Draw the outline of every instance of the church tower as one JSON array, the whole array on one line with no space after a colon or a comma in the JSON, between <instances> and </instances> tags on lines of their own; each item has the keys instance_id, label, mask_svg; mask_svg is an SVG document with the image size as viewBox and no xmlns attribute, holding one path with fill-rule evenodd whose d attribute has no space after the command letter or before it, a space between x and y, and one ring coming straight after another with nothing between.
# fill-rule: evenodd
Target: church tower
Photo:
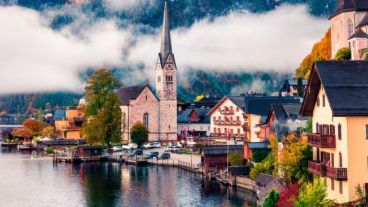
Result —
<instances>
[{"instance_id":1,"label":"church tower","mask_svg":"<svg viewBox=\"0 0 368 207\"><path fill-rule=\"evenodd\" d=\"M163 22L161 38L161 47L160 52L158 55L157 63L155 68L156 80L156 90L159 96L160 102L160 113L159 117L160 139L162 141L177 141L177 69L174 56L172 49L170 32L169 23L169 14L167 2L165 1Z\"/></svg>"}]
</instances>

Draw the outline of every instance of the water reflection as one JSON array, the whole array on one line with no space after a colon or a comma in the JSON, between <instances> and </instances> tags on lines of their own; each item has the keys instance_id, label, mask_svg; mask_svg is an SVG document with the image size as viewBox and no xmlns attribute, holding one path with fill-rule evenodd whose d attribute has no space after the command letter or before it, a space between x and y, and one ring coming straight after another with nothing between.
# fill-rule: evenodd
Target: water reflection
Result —
<instances>
[{"instance_id":1,"label":"water reflection","mask_svg":"<svg viewBox=\"0 0 368 207\"><path fill-rule=\"evenodd\" d=\"M254 194L244 190L228 188L215 182L208 181L197 175L175 168L165 168L154 166L142 167L122 165L118 163L100 163L64 164L52 165L52 159L37 155L26 155L2 152L0 156L0 177L7 177L8 179L0 179L0 206L5 203L9 206L51 206L89 206L93 207L106 206L149 206L246 206L250 201L255 199ZM5 190L11 185L12 190ZM19 192L28 192L20 195ZM8 165L12 167L3 168Z\"/></svg>"}]
</instances>

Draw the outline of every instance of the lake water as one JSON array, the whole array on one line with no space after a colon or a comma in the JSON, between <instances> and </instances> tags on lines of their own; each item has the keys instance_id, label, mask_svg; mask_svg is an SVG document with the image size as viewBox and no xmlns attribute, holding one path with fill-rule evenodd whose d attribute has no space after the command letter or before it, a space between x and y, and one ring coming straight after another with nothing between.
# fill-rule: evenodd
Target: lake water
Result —
<instances>
[{"instance_id":1,"label":"lake water","mask_svg":"<svg viewBox=\"0 0 368 207\"><path fill-rule=\"evenodd\" d=\"M105 162L97 163L68 164L60 163L54 166L51 158L26 154L22 154L1 150L0 155L0 207L7 207L34 207L51 206L55 207L88 206L130 206L134 207L167 206L173 207L178 206L202 207L223 206L247 206L251 192L239 189L227 188L215 182L205 181L202 177L177 168L150 166L143 167L129 166L122 164Z\"/></svg>"}]
</instances>

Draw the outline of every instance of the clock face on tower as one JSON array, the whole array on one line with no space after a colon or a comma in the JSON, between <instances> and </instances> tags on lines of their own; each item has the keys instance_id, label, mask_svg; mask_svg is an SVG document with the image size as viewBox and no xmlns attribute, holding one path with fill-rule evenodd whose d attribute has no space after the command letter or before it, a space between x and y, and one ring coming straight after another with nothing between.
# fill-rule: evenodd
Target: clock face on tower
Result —
<instances>
[{"instance_id":1,"label":"clock face on tower","mask_svg":"<svg viewBox=\"0 0 368 207\"><path fill-rule=\"evenodd\" d=\"M172 64L167 64L167 68L170 70L172 70L173 69Z\"/></svg>"}]
</instances>

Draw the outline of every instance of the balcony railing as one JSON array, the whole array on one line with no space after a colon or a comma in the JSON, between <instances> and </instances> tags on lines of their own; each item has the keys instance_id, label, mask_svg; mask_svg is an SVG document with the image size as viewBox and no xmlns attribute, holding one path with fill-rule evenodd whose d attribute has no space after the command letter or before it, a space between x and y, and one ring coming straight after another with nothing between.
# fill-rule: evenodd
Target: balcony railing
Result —
<instances>
[{"instance_id":1,"label":"balcony railing","mask_svg":"<svg viewBox=\"0 0 368 207\"><path fill-rule=\"evenodd\" d=\"M220 110L220 114L223 115L233 115L234 114L234 110Z\"/></svg>"},{"instance_id":2,"label":"balcony railing","mask_svg":"<svg viewBox=\"0 0 368 207\"><path fill-rule=\"evenodd\" d=\"M336 139L335 135L330 135L312 134L308 134L308 143L311 145L315 147L324 148L335 148L336 146Z\"/></svg>"},{"instance_id":3,"label":"balcony railing","mask_svg":"<svg viewBox=\"0 0 368 207\"><path fill-rule=\"evenodd\" d=\"M346 180L347 178L347 168L336 168L328 166L326 166L326 176L329 177L333 178L337 180Z\"/></svg>"},{"instance_id":4,"label":"balcony railing","mask_svg":"<svg viewBox=\"0 0 368 207\"><path fill-rule=\"evenodd\" d=\"M317 161L308 161L308 171L313 174L320 176L325 176L326 174L326 166L321 163Z\"/></svg>"},{"instance_id":5,"label":"balcony railing","mask_svg":"<svg viewBox=\"0 0 368 207\"><path fill-rule=\"evenodd\" d=\"M215 125L231 126L236 126L241 125L241 124L240 120L236 121L237 120L233 121L235 120L231 121L222 121L224 120L220 121L216 120L215 122L214 120Z\"/></svg>"},{"instance_id":6,"label":"balcony railing","mask_svg":"<svg viewBox=\"0 0 368 207\"><path fill-rule=\"evenodd\" d=\"M313 174L320 176L325 176L338 180L346 180L347 178L347 168L337 168L328 166L318 161L308 161L308 171Z\"/></svg>"}]
</instances>

